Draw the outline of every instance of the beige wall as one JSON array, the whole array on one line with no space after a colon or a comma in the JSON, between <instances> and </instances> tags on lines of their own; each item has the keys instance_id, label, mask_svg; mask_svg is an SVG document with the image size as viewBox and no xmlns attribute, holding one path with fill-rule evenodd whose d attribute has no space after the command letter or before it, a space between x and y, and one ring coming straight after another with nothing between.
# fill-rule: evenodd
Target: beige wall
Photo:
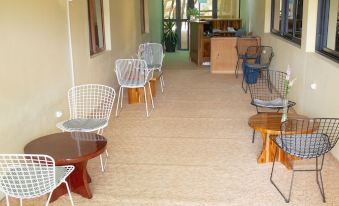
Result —
<instances>
[{"instance_id":1,"label":"beige wall","mask_svg":"<svg viewBox=\"0 0 339 206\"><path fill-rule=\"evenodd\" d=\"M338 76L339 78L339 64L324 57L314 51L315 45L317 10L317 1L309 0L304 0L303 33L301 46L296 45L268 32L267 27L270 23L270 4L271 0L257 1L253 7L248 7L254 9L252 18L256 20L253 27L254 33L262 36L264 44L272 46L275 53L272 63L272 69L284 71L289 64L292 69L292 75L298 79L292 89L290 98L297 102L296 109L298 113L304 114L315 117L339 117L339 96L337 93L339 86ZM334 156L339 160L339 144L332 150ZM313 83L317 83L317 89L313 90L309 87Z\"/></svg>"},{"instance_id":2,"label":"beige wall","mask_svg":"<svg viewBox=\"0 0 339 206\"><path fill-rule=\"evenodd\" d=\"M29 0L0 0L0 43L1 47L0 52L1 59L0 64L0 89L1 93L0 110L0 126L1 138L0 153L22 153L24 145L36 137L58 131L55 126L56 123L68 117L68 109L66 92L72 85L70 65L70 55L68 47L67 20L67 0ZM70 11L75 78L75 84L92 83L98 83L112 86L116 86L114 70L114 61L119 58L127 58L134 54L138 45L141 41L148 41L149 34L141 35L140 24L140 0L105 0L110 5L109 9L111 16L109 17L111 28L105 28L110 30L111 50L90 58L89 49L88 19L87 12L87 0L73 0L70 4ZM59 120L55 116L56 111L61 111L65 114Z\"/></svg>"}]
</instances>

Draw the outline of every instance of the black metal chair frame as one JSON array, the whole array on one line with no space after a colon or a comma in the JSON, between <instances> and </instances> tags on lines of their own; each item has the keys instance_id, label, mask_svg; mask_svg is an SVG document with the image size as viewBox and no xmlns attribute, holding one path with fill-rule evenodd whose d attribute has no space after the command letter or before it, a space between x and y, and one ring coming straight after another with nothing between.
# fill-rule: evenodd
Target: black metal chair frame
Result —
<instances>
[{"instance_id":1,"label":"black metal chair frame","mask_svg":"<svg viewBox=\"0 0 339 206\"><path fill-rule=\"evenodd\" d=\"M279 98L284 99L286 98L285 94L286 92L285 81L286 77L286 73L278 71L263 69L257 69L259 74L258 78L254 84L247 84L249 88L251 96L251 105L255 106L258 114L261 113L258 108L267 108L275 110L278 112L282 109L283 109L283 106L277 107L269 107L261 106L257 104L254 103L256 97L260 97L265 96L269 97L271 100L275 98ZM290 108L296 105L296 103L292 101L288 101L287 108L288 108L287 112L288 112ZM255 135L255 130L253 130L252 139L252 143L254 143ZM264 94L259 94L259 93L263 93ZM266 95L269 94L271 95Z\"/></svg>"},{"instance_id":2,"label":"black metal chair frame","mask_svg":"<svg viewBox=\"0 0 339 206\"><path fill-rule=\"evenodd\" d=\"M249 47L248 47L244 58L242 67L246 66L251 68L252 69L265 69L269 70L270 62L271 64L272 59L274 56L273 48L269 46L251 46ZM245 71L243 71L242 88L245 93L247 93L248 88L248 84L245 80ZM256 60L256 62L258 58L259 62L255 63L250 63L249 60ZM270 50L270 54L267 56L266 54L266 50ZM245 82L246 86L243 86Z\"/></svg>"},{"instance_id":3,"label":"black metal chair frame","mask_svg":"<svg viewBox=\"0 0 339 206\"><path fill-rule=\"evenodd\" d=\"M241 46L241 42L244 41L250 41L250 40L254 42L255 46L258 46L259 43L257 37L252 37L250 38L246 37L244 38L238 38L237 41L236 49L237 53L237 62L236 66L235 73L236 78L238 78L239 66L240 59L242 59L244 62L244 58L243 58L246 53L247 49L247 48L243 50L243 48ZM253 41L254 40L256 41Z\"/></svg>"},{"instance_id":4,"label":"black metal chair frame","mask_svg":"<svg viewBox=\"0 0 339 206\"><path fill-rule=\"evenodd\" d=\"M277 144L276 138L272 138L273 142L277 145L274 155L274 159L270 176L270 181L278 191L285 201L286 203L290 202L292 189L294 178L294 172L316 172L316 180L322 199L325 204L326 201L325 192L323 183L322 172L324 161L325 154L329 152L333 148L337 142L339 138L339 118L313 118L309 119L295 119L285 121L281 125L281 133L280 137L288 137L285 144L283 138L281 138L281 145ZM292 175L289 188L288 195L285 195L273 180L273 176L278 148L282 149L286 153L302 158L308 159L315 158L316 162L315 169L295 169L292 166ZM294 148L288 149L287 145L291 146L291 144L288 144L288 138L303 138L307 141L311 142L313 137L313 139L319 138L316 136L319 135L323 138L326 137L327 146L322 145L324 146L315 154L309 151L313 149L309 146L308 150L304 148L305 153L294 151L296 152L291 152ZM298 129L301 124L302 129L299 132ZM314 123L310 127L310 122ZM319 159L321 159L321 162L319 166ZM297 146L297 140L294 145ZM286 131L287 127L291 128ZM294 134L290 133L294 131ZM306 135L303 137L299 136ZM314 149L317 144L315 144ZM300 144L301 147L301 141Z\"/></svg>"}]
</instances>

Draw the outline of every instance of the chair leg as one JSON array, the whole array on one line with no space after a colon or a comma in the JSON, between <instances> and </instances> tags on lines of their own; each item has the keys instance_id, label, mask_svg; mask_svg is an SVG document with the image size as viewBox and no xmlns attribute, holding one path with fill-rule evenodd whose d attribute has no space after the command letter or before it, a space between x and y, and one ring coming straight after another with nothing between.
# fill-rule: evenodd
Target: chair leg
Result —
<instances>
[{"instance_id":1,"label":"chair leg","mask_svg":"<svg viewBox=\"0 0 339 206\"><path fill-rule=\"evenodd\" d=\"M163 94L164 88L165 83L164 85L164 83L163 76L162 74L160 78L161 90Z\"/></svg>"},{"instance_id":2,"label":"chair leg","mask_svg":"<svg viewBox=\"0 0 339 206\"><path fill-rule=\"evenodd\" d=\"M71 194L69 186L67 182L65 180L64 182L65 184L67 189L70 201L72 206L74 206L73 200Z\"/></svg>"},{"instance_id":3,"label":"chair leg","mask_svg":"<svg viewBox=\"0 0 339 206\"><path fill-rule=\"evenodd\" d=\"M149 90L150 95L151 99L152 106L153 110L155 108L154 105L153 97L151 89L150 82L148 82Z\"/></svg>"},{"instance_id":4,"label":"chair leg","mask_svg":"<svg viewBox=\"0 0 339 206\"><path fill-rule=\"evenodd\" d=\"M10 206L9 199L8 195L6 195L6 205L9 206Z\"/></svg>"},{"instance_id":5,"label":"chair leg","mask_svg":"<svg viewBox=\"0 0 339 206\"><path fill-rule=\"evenodd\" d=\"M106 148L105 153L105 157L106 155L104 162L101 154L100 155L99 158L100 156L101 170L103 172L105 172L105 170L108 158L108 152Z\"/></svg>"},{"instance_id":6,"label":"chair leg","mask_svg":"<svg viewBox=\"0 0 339 206\"><path fill-rule=\"evenodd\" d=\"M291 194L292 188L294 177L294 168L292 168L293 172L292 170L292 176L290 184L289 194L288 197L285 197L285 196L282 192L274 182L273 179L273 175L275 163L276 158L278 150L278 147L276 147L274 155L274 158L271 172L270 179L271 182L278 191L280 194L284 199L286 203L289 203L290 201Z\"/></svg>"},{"instance_id":7,"label":"chair leg","mask_svg":"<svg viewBox=\"0 0 339 206\"><path fill-rule=\"evenodd\" d=\"M239 58L238 58L236 66L235 73L236 78L238 78L238 74L239 64Z\"/></svg>"},{"instance_id":8,"label":"chair leg","mask_svg":"<svg viewBox=\"0 0 339 206\"><path fill-rule=\"evenodd\" d=\"M323 183L322 177L322 173L321 173L322 171L324 160L325 155L323 155L320 169L318 169L318 156L316 159L316 180L322 197L323 202L325 203L326 201L324 188Z\"/></svg>"},{"instance_id":9,"label":"chair leg","mask_svg":"<svg viewBox=\"0 0 339 206\"><path fill-rule=\"evenodd\" d=\"M23 206L23 202L21 197L20 200L20 206Z\"/></svg>"},{"instance_id":10,"label":"chair leg","mask_svg":"<svg viewBox=\"0 0 339 206\"><path fill-rule=\"evenodd\" d=\"M118 113L119 103L121 108L122 108L122 100L119 99L121 98L122 99L121 95L122 87L120 87L119 90L118 98L116 108L116 118L118 115ZM120 102L121 100L121 104Z\"/></svg>"},{"instance_id":11,"label":"chair leg","mask_svg":"<svg viewBox=\"0 0 339 206\"><path fill-rule=\"evenodd\" d=\"M252 143L254 143L255 135L255 129L253 129L252 139Z\"/></svg>"},{"instance_id":12,"label":"chair leg","mask_svg":"<svg viewBox=\"0 0 339 206\"><path fill-rule=\"evenodd\" d=\"M146 90L145 86L143 87L144 91L145 104L146 110L146 116L149 117L148 107L147 102Z\"/></svg>"},{"instance_id":13,"label":"chair leg","mask_svg":"<svg viewBox=\"0 0 339 206\"><path fill-rule=\"evenodd\" d=\"M246 82L245 81L245 78L243 73L242 86L242 88L245 93L247 93L248 86ZM244 81L245 83L245 88L244 87Z\"/></svg>"},{"instance_id":14,"label":"chair leg","mask_svg":"<svg viewBox=\"0 0 339 206\"><path fill-rule=\"evenodd\" d=\"M53 192L52 190L49 194L47 201L45 205L48 206Z\"/></svg>"}]
</instances>

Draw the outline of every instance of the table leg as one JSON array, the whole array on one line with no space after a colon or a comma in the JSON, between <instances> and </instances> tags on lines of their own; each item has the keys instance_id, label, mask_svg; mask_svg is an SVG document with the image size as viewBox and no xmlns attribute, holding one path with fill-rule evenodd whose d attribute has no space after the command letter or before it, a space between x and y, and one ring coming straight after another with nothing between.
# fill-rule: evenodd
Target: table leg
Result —
<instances>
[{"instance_id":1,"label":"table leg","mask_svg":"<svg viewBox=\"0 0 339 206\"><path fill-rule=\"evenodd\" d=\"M73 192L79 194L84 197L90 199L92 198L92 194L89 187L89 183L91 182L91 179L87 171L87 161L82 162L74 164L75 168L74 170L66 180L68 182L71 192ZM65 184L61 184L59 187L54 190L50 202L52 202L56 200L61 196L67 193L67 190Z\"/></svg>"},{"instance_id":2,"label":"table leg","mask_svg":"<svg viewBox=\"0 0 339 206\"><path fill-rule=\"evenodd\" d=\"M144 103L144 92L143 88L128 88L128 103L131 104ZM150 83L152 95L154 98L156 95L156 79L154 78L150 80ZM149 91L148 84L146 84L146 88L147 96L149 96ZM150 97L147 98L150 100Z\"/></svg>"},{"instance_id":3,"label":"table leg","mask_svg":"<svg viewBox=\"0 0 339 206\"><path fill-rule=\"evenodd\" d=\"M274 158L274 153L277 147L273 141L271 139L269 134L265 132L261 132L261 135L263 139L263 145L261 153L258 158L257 161L259 164L273 162ZM288 170L292 169L293 164L293 160L297 159L299 159L295 157L287 154L281 149L279 147L278 150L276 161L278 161L285 165Z\"/></svg>"}]
</instances>

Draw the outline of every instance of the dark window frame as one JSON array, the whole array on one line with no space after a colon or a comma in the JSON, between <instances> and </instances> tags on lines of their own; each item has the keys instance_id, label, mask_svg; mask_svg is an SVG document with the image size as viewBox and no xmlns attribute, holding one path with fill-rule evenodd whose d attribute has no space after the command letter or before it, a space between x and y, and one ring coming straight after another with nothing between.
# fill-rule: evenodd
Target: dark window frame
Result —
<instances>
[{"instance_id":1,"label":"dark window frame","mask_svg":"<svg viewBox=\"0 0 339 206\"><path fill-rule=\"evenodd\" d=\"M97 37L95 21L94 18L97 17L93 15L95 15L94 8L95 10L95 0L88 0L88 10L89 26L90 46L90 54L91 56L97 54L106 50L105 31L104 19L103 6L103 0L100 0L101 11L102 31L103 43L103 47L99 48L96 46L98 41Z\"/></svg>"},{"instance_id":2,"label":"dark window frame","mask_svg":"<svg viewBox=\"0 0 339 206\"><path fill-rule=\"evenodd\" d=\"M280 0L282 1L281 16L281 20L279 30L274 29L274 25L275 9L274 11L276 0L271 0L271 33L277 35L281 37L296 44L301 45L302 31L300 37L301 38L299 38L295 36L296 31L297 19L297 14L298 2L302 1L302 7L301 11L303 11L303 0L298 0L294 1L293 12L293 17L292 21L293 27L293 33L294 35L291 35L288 30L288 23L289 25L288 16L288 7L289 1L287 0ZM303 17L301 21L303 22ZM303 15L302 13L301 16Z\"/></svg>"},{"instance_id":3,"label":"dark window frame","mask_svg":"<svg viewBox=\"0 0 339 206\"><path fill-rule=\"evenodd\" d=\"M140 0L140 16L141 32L142 34L146 33L146 20L145 13L146 15L145 6L145 0Z\"/></svg>"},{"instance_id":4,"label":"dark window frame","mask_svg":"<svg viewBox=\"0 0 339 206\"><path fill-rule=\"evenodd\" d=\"M317 24L316 45L316 51L321 54L339 63L339 52L328 48L327 46L328 30L329 19L330 7L330 1L328 0L319 0L318 3L318 15Z\"/></svg>"}]
</instances>

